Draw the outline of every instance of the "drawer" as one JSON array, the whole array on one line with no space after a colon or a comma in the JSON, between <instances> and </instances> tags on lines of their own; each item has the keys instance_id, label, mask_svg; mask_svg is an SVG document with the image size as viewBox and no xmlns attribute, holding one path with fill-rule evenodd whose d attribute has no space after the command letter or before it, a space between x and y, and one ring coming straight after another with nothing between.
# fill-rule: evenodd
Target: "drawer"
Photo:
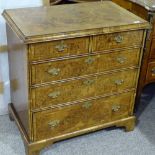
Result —
<instances>
[{"instance_id":1,"label":"drawer","mask_svg":"<svg viewBox=\"0 0 155 155\"><path fill-rule=\"evenodd\" d=\"M75 77L102 72L109 70L124 68L132 66L137 66L139 65L139 61L140 49L132 49L130 50L122 51L118 52L114 52L103 54L85 57L73 59L68 59L57 61L50 62L46 63L36 64L32 65L32 79L31 83L32 85L49 82L59 80Z\"/></svg>"},{"instance_id":2,"label":"drawer","mask_svg":"<svg viewBox=\"0 0 155 155\"><path fill-rule=\"evenodd\" d=\"M64 103L69 102L75 101L86 98L108 94L119 92L120 92L127 89L135 88L136 84L137 70L135 69L133 70L127 70L119 72L108 74L103 74L89 77L77 80L74 80L66 82L54 84L49 85L36 88L32 88L31 93L32 91L32 100L33 104L32 105L32 109L35 109Z\"/></svg>"},{"instance_id":3,"label":"drawer","mask_svg":"<svg viewBox=\"0 0 155 155\"><path fill-rule=\"evenodd\" d=\"M150 62L148 65L147 72L146 81L149 82L154 82L155 80L155 59L154 62Z\"/></svg>"},{"instance_id":4,"label":"drawer","mask_svg":"<svg viewBox=\"0 0 155 155\"><path fill-rule=\"evenodd\" d=\"M136 31L124 32L111 34L103 35L99 35L94 37L93 42L93 48L94 46L93 52L106 50L110 49L126 47L130 47L135 45L139 45L138 46L142 44L143 32L141 29L140 31Z\"/></svg>"},{"instance_id":5,"label":"drawer","mask_svg":"<svg viewBox=\"0 0 155 155\"><path fill-rule=\"evenodd\" d=\"M59 41L45 42L41 43L31 44L29 50L29 59L30 61L34 61L48 59L60 57L62 57L74 55L78 55L88 53L89 47L89 37L85 37L83 38L79 38L63 40Z\"/></svg>"},{"instance_id":6,"label":"drawer","mask_svg":"<svg viewBox=\"0 0 155 155\"><path fill-rule=\"evenodd\" d=\"M155 39L152 39L151 49L150 54L150 58L155 58Z\"/></svg>"},{"instance_id":7,"label":"drawer","mask_svg":"<svg viewBox=\"0 0 155 155\"><path fill-rule=\"evenodd\" d=\"M83 129L86 130L91 127L103 124L112 120L114 120L127 117L129 115L130 107L132 103L133 99L133 93L126 93L118 96L114 96L110 97L97 99L79 103L69 106L61 107L61 108L44 111L35 113L33 113L33 119L34 139L35 141L50 138L52 138L81 130Z\"/></svg>"}]
</instances>

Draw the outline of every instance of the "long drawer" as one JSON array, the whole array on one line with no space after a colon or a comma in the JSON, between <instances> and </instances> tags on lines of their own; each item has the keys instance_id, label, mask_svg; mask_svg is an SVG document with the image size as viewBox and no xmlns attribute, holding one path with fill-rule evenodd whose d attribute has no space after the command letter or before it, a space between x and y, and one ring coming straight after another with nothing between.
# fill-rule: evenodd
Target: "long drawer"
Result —
<instances>
[{"instance_id":1,"label":"long drawer","mask_svg":"<svg viewBox=\"0 0 155 155\"><path fill-rule=\"evenodd\" d=\"M34 61L48 59L60 57L70 56L72 55L76 55L85 54L89 52L89 37L85 37L83 38L79 38L71 39L61 40L49 42L45 42L41 43L31 44L29 50L29 59L30 61Z\"/></svg>"},{"instance_id":2,"label":"long drawer","mask_svg":"<svg viewBox=\"0 0 155 155\"><path fill-rule=\"evenodd\" d=\"M35 113L33 113L33 122L34 136L34 140L40 140L44 139L58 136L77 131L84 129L86 130L90 127L99 125L104 123L123 118L127 117L129 114L129 109L131 109L134 97L134 93L132 92L128 92L130 93L125 93L117 96L113 96L105 98L101 98L96 100L92 100L85 102L79 103L69 106L61 107L63 108L53 109L49 110Z\"/></svg>"},{"instance_id":3,"label":"long drawer","mask_svg":"<svg viewBox=\"0 0 155 155\"><path fill-rule=\"evenodd\" d=\"M134 49L130 49L122 51L117 52L113 52L102 54L86 57L79 58L73 59L68 59L44 63L34 64L31 66L32 78L31 84L33 85L38 84L59 80L86 75L91 74L102 72L109 70L124 68L132 66L138 66L139 64L140 49L136 48Z\"/></svg>"},{"instance_id":4,"label":"long drawer","mask_svg":"<svg viewBox=\"0 0 155 155\"><path fill-rule=\"evenodd\" d=\"M140 46L142 44L142 40L143 32L141 29L140 31L136 31L124 32L111 34L105 35L99 35L94 37L93 42L93 51L101 51L109 49L119 48L131 46L138 45Z\"/></svg>"},{"instance_id":5,"label":"long drawer","mask_svg":"<svg viewBox=\"0 0 155 155\"><path fill-rule=\"evenodd\" d=\"M41 108L64 103L69 102L76 101L81 99L88 98L96 96L101 96L105 94L109 94L113 93L120 92L127 89L135 88L136 84L137 75L137 71L136 69L132 69L130 70L125 70L120 72L116 72L108 74L103 74L80 79L61 83L51 84L49 85L31 89L32 95L32 109Z\"/></svg>"}]
</instances>

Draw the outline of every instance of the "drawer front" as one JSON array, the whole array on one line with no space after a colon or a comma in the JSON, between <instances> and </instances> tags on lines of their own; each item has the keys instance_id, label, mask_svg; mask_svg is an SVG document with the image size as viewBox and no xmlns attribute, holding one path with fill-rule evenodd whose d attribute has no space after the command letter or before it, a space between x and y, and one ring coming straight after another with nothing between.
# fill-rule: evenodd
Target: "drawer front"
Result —
<instances>
[{"instance_id":1,"label":"drawer front","mask_svg":"<svg viewBox=\"0 0 155 155\"><path fill-rule=\"evenodd\" d=\"M33 118L34 140L40 140L48 138L54 138L54 137L77 131L102 124L109 122L118 118L123 118L128 116L129 114L129 110L132 103L133 97L133 93L126 93L118 96L114 96L105 98L101 98L96 100L92 100L80 103L75 104L70 106L66 106L58 109L49 110L36 113L33 114Z\"/></svg>"},{"instance_id":2,"label":"drawer front","mask_svg":"<svg viewBox=\"0 0 155 155\"><path fill-rule=\"evenodd\" d=\"M94 47L93 51L101 51L115 48L130 47L136 45L141 45L142 43L143 33L142 29L141 31L134 31L126 32L116 33L112 34L104 35L95 36L93 40L93 43Z\"/></svg>"},{"instance_id":3,"label":"drawer front","mask_svg":"<svg viewBox=\"0 0 155 155\"><path fill-rule=\"evenodd\" d=\"M32 90L32 102L33 100L32 109L33 109L51 106L52 105L60 104L68 102L76 101L81 99L108 94L114 93L116 92L120 92L127 89L135 88L137 74L137 70L125 70L127 71L123 71L111 74L104 75L104 74L96 76L93 76L77 80L74 80L62 83L50 85L42 87L34 88Z\"/></svg>"},{"instance_id":4,"label":"drawer front","mask_svg":"<svg viewBox=\"0 0 155 155\"><path fill-rule=\"evenodd\" d=\"M48 59L60 57L75 55L84 54L88 53L89 47L89 37L84 37L86 38L66 39L68 40L54 41L50 42L38 43L30 45L29 56L30 56L29 60L32 61L34 61Z\"/></svg>"},{"instance_id":5,"label":"drawer front","mask_svg":"<svg viewBox=\"0 0 155 155\"><path fill-rule=\"evenodd\" d=\"M137 66L139 65L139 61L140 49L133 49L125 51L108 53L104 54L86 57L79 58L73 59L69 59L39 64L32 65L32 82L31 80L32 85L49 82L59 80L86 75L91 74L102 72L110 70L124 68L132 66Z\"/></svg>"},{"instance_id":6,"label":"drawer front","mask_svg":"<svg viewBox=\"0 0 155 155\"><path fill-rule=\"evenodd\" d=\"M155 80L155 59L154 62L150 62L148 65L147 73L146 80L148 82L154 82Z\"/></svg>"},{"instance_id":7,"label":"drawer front","mask_svg":"<svg viewBox=\"0 0 155 155\"><path fill-rule=\"evenodd\" d=\"M153 39L152 42L150 55L150 58L155 58L155 39Z\"/></svg>"}]
</instances>

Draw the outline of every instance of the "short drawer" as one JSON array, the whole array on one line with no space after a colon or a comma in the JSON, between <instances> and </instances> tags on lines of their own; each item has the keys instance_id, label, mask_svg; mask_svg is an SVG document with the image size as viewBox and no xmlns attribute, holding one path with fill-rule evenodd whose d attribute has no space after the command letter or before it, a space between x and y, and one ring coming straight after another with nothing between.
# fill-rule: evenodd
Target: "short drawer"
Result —
<instances>
[{"instance_id":1,"label":"short drawer","mask_svg":"<svg viewBox=\"0 0 155 155\"><path fill-rule=\"evenodd\" d=\"M44 83L54 81L70 78L75 77L97 73L106 71L116 69L124 68L132 66L138 66L139 64L140 49L129 49L131 50L127 50L118 52L112 52L104 54L97 55L79 58L73 59L68 59L57 61L50 62L37 64L32 65L31 69L32 73L32 79L31 83L32 85Z\"/></svg>"},{"instance_id":2,"label":"short drawer","mask_svg":"<svg viewBox=\"0 0 155 155\"><path fill-rule=\"evenodd\" d=\"M32 91L32 109L34 109L51 106L68 102L76 101L82 99L98 96L102 96L106 94L110 94L123 91L124 90L128 89L135 88L136 84L137 75L137 71L136 69L132 69L130 70L125 70L120 72L105 74L98 75L80 79L78 80L74 80L66 82L54 84L49 85L36 88L32 88L31 93Z\"/></svg>"},{"instance_id":3,"label":"short drawer","mask_svg":"<svg viewBox=\"0 0 155 155\"><path fill-rule=\"evenodd\" d=\"M150 58L155 58L155 39L152 39L151 49L150 54Z\"/></svg>"},{"instance_id":4,"label":"short drawer","mask_svg":"<svg viewBox=\"0 0 155 155\"><path fill-rule=\"evenodd\" d=\"M155 59L154 62L150 62L148 65L147 71L146 82L154 82L155 80Z\"/></svg>"},{"instance_id":5,"label":"short drawer","mask_svg":"<svg viewBox=\"0 0 155 155\"><path fill-rule=\"evenodd\" d=\"M31 44L29 50L29 59L30 61L34 61L48 59L60 57L70 56L72 55L76 55L85 54L89 52L89 37L86 37L82 38L78 38L72 39L60 40L56 41L48 42L39 43Z\"/></svg>"},{"instance_id":6,"label":"short drawer","mask_svg":"<svg viewBox=\"0 0 155 155\"><path fill-rule=\"evenodd\" d=\"M111 34L103 35L99 35L94 37L93 42L93 48L94 46L93 52L106 50L110 49L126 47L130 47L136 45L140 46L142 43L143 33L142 29L141 31L136 31L124 32Z\"/></svg>"},{"instance_id":7,"label":"short drawer","mask_svg":"<svg viewBox=\"0 0 155 155\"><path fill-rule=\"evenodd\" d=\"M127 117L131 108L134 94L130 92L131 93L126 93L116 96L112 96L110 97L87 101L64 107L56 109L33 113L33 122L34 136L34 140L40 140L48 138L52 138L74 132L84 129L85 131L89 128L95 126L103 124L112 120L115 120Z\"/></svg>"}]
</instances>

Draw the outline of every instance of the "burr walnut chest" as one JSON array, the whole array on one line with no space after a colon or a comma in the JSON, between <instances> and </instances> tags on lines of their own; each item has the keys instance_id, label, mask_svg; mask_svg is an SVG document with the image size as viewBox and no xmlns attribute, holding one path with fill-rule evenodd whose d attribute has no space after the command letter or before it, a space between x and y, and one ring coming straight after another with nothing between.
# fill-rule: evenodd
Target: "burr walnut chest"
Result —
<instances>
[{"instance_id":1,"label":"burr walnut chest","mask_svg":"<svg viewBox=\"0 0 155 155\"><path fill-rule=\"evenodd\" d=\"M2 13L6 21L9 54L10 70L11 92L11 104L9 104L10 119L15 120L21 132L24 142L27 155L37 155L41 149L57 141L97 130L112 126L122 126L126 128L126 132L134 129L135 121L135 117L133 114L134 103L139 75L146 31L149 25L146 21L142 19L109 1L97 2L45 7L6 10Z\"/></svg>"}]
</instances>

